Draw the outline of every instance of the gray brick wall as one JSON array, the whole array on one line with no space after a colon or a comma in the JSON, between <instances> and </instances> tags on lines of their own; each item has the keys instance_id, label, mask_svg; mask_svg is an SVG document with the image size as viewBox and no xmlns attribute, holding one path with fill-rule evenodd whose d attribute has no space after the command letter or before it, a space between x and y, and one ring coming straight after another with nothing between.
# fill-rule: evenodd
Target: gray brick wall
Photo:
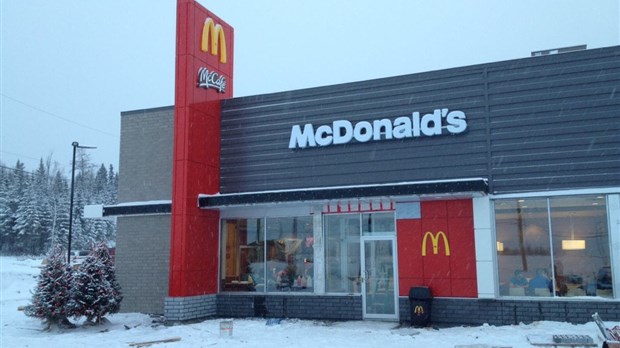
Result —
<instances>
[{"instance_id":1,"label":"gray brick wall","mask_svg":"<svg viewBox=\"0 0 620 348\"><path fill-rule=\"evenodd\" d=\"M152 215L145 216L119 217L117 221L117 244L115 264L117 278L122 288L124 298L121 307L122 312L138 312L158 314L164 314L164 299L168 293L170 242L170 215Z\"/></svg>"},{"instance_id":2,"label":"gray brick wall","mask_svg":"<svg viewBox=\"0 0 620 348\"><path fill-rule=\"evenodd\" d=\"M164 314L166 321L173 322L183 321L203 318L214 317L217 313L217 299L216 295L201 295L203 296L180 297L166 297L165 300L165 314Z\"/></svg>"},{"instance_id":3,"label":"gray brick wall","mask_svg":"<svg viewBox=\"0 0 620 348\"><path fill-rule=\"evenodd\" d=\"M361 296L300 296L274 295L270 296L262 295L219 294L217 298L217 316L222 317L256 317L279 318L317 319L328 320L362 320L362 301Z\"/></svg>"},{"instance_id":4,"label":"gray brick wall","mask_svg":"<svg viewBox=\"0 0 620 348\"><path fill-rule=\"evenodd\" d=\"M120 203L136 201L159 200L170 200L172 196L173 137L174 111L173 107L162 108L123 112L121 116L121 131L119 173L119 190L118 197Z\"/></svg>"},{"instance_id":5,"label":"gray brick wall","mask_svg":"<svg viewBox=\"0 0 620 348\"><path fill-rule=\"evenodd\" d=\"M124 298L121 309L125 312L138 312L160 314L164 314L164 299L168 293L168 281L170 245L170 215L151 215L146 216L118 217L117 224L116 271L119 282L122 287ZM174 108L170 107L125 112L121 113L121 132L119 174L119 203L127 202L157 200L170 200L172 195L172 163Z\"/></svg>"},{"instance_id":6,"label":"gray brick wall","mask_svg":"<svg viewBox=\"0 0 620 348\"><path fill-rule=\"evenodd\" d=\"M598 312L605 321L620 321L620 302L603 300L591 301L579 301L558 299L546 300L525 299L521 300L493 299L470 299L436 298L431 301L431 324L438 326L479 325L486 323L493 325L507 325L518 324L522 322L527 324L536 321L563 321L578 324L592 321L592 314ZM410 322L410 311L409 298L401 297L399 301L400 319L404 322Z\"/></svg>"}]
</instances>

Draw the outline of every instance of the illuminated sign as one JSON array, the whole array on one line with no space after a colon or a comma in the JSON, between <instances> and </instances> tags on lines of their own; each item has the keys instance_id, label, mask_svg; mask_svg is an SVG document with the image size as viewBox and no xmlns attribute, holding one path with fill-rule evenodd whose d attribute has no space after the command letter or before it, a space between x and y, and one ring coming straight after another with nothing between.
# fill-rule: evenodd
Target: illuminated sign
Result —
<instances>
[{"instance_id":1,"label":"illuminated sign","mask_svg":"<svg viewBox=\"0 0 620 348\"><path fill-rule=\"evenodd\" d=\"M413 112L411 117L407 116L398 117L392 120L386 118L370 121L362 121L354 124L346 120L338 120L329 125L322 125L316 128L311 124L305 124L303 128L299 125L294 125L291 130L289 145L289 149L346 144L354 140L362 143L372 141L413 138L424 136L436 136L463 133L467 128L466 116L464 112L456 110L452 111L445 109L436 109L431 113L421 116L419 112Z\"/></svg>"},{"instance_id":2,"label":"illuminated sign","mask_svg":"<svg viewBox=\"0 0 620 348\"><path fill-rule=\"evenodd\" d=\"M205 88L205 89L209 88L213 88L217 89L219 93L224 93L226 88L226 79L224 75L221 75L214 71L211 71L205 67L201 67L198 71L198 87Z\"/></svg>"},{"instance_id":3,"label":"illuminated sign","mask_svg":"<svg viewBox=\"0 0 620 348\"><path fill-rule=\"evenodd\" d=\"M438 245L440 237L443 239L444 245L445 255L450 257L450 248L448 239L446 235L443 231L439 231L438 233L434 234L429 231L424 234L422 245L422 256L426 256L426 245L428 237L430 237L432 244L433 250L433 254L438 255Z\"/></svg>"},{"instance_id":4,"label":"illuminated sign","mask_svg":"<svg viewBox=\"0 0 620 348\"><path fill-rule=\"evenodd\" d=\"M226 40L223 28L220 24L215 24L212 18L207 18L203 25L201 40L200 45L200 50L203 52L209 53L214 56L219 56L219 63L226 63L227 59ZM226 87L226 79L224 75L206 67L201 67L198 69L197 86L201 88L207 89L211 88L215 89L220 93L225 93Z\"/></svg>"},{"instance_id":5,"label":"illuminated sign","mask_svg":"<svg viewBox=\"0 0 620 348\"><path fill-rule=\"evenodd\" d=\"M207 18L204 23L202 33L201 43L200 48L202 52L210 52L210 54L215 56L219 54L219 59L220 63L226 63L227 61L226 40L223 28L220 24L215 24L212 18Z\"/></svg>"}]
</instances>

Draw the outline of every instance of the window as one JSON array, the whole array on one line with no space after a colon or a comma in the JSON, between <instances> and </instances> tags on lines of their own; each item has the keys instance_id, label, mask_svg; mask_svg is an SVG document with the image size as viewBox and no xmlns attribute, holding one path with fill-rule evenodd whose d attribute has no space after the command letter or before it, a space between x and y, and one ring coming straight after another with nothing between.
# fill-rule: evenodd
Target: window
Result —
<instances>
[{"instance_id":1,"label":"window","mask_svg":"<svg viewBox=\"0 0 620 348\"><path fill-rule=\"evenodd\" d=\"M221 281L221 291L294 291L311 292L313 288L313 232L312 217L295 217L244 219L228 219L222 220Z\"/></svg>"},{"instance_id":2,"label":"window","mask_svg":"<svg viewBox=\"0 0 620 348\"><path fill-rule=\"evenodd\" d=\"M613 294L612 290L609 237L607 225L607 210L604 196L567 196L563 197L499 200L495 201L497 252L500 295L505 296L597 296L611 298Z\"/></svg>"},{"instance_id":3,"label":"window","mask_svg":"<svg viewBox=\"0 0 620 348\"><path fill-rule=\"evenodd\" d=\"M346 214L344 215L326 215L324 218L325 224L326 258L325 262L326 268L326 291L340 293L361 293L361 276L360 239L360 214Z\"/></svg>"},{"instance_id":4,"label":"window","mask_svg":"<svg viewBox=\"0 0 620 348\"><path fill-rule=\"evenodd\" d=\"M264 270L264 219L232 219L222 221L221 280L221 289L224 291L265 291Z\"/></svg>"},{"instance_id":5,"label":"window","mask_svg":"<svg viewBox=\"0 0 620 348\"><path fill-rule=\"evenodd\" d=\"M292 291L313 292L313 230L312 217L293 217L267 218L267 291Z\"/></svg>"}]
</instances>

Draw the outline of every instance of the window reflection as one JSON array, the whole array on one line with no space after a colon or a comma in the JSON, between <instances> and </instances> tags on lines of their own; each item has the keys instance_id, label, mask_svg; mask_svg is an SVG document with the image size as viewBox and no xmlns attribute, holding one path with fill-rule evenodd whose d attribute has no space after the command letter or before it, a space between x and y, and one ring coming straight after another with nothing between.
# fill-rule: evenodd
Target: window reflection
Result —
<instances>
[{"instance_id":1,"label":"window reflection","mask_svg":"<svg viewBox=\"0 0 620 348\"><path fill-rule=\"evenodd\" d=\"M344 215L327 215L324 219L325 223L326 257L326 292L349 293L361 293L361 278L360 274L361 270L360 245L360 214L346 214Z\"/></svg>"},{"instance_id":2,"label":"window reflection","mask_svg":"<svg viewBox=\"0 0 620 348\"><path fill-rule=\"evenodd\" d=\"M313 290L313 232L312 217L283 217L281 218L267 218L267 225L267 291L299 291L308 292Z\"/></svg>"},{"instance_id":3,"label":"window reflection","mask_svg":"<svg viewBox=\"0 0 620 348\"><path fill-rule=\"evenodd\" d=\"M259 219L230 219L222 220L221 280L221 291L313 291L313 247L314 243L312 217L307 217L290 217Z\"/></svg>"},{"instance_id":4,"label":"window reflection","mask_svg":"<svg viewBox=\"0 0 620 348\"><path fill-rule=\"evenodd\" d=\"M221 289L224 291L265 291L264 268L264 224L263 219L232 219L222 221L222 228L221 273L222 277L221 282Z\"/></svg>"},{"instance_id":5,"label":"window reflection","mask_svg":"<svg viewBox=\"0 0 620 348\"><path fill-rule=\"evenodd\" d=\"M612 297L612 289L606 207L604 196L574 196L546 199L530 199L496 200L495 205L497 252L500 295L507 296L591 296Z\"/></svg>"}]
</instances>

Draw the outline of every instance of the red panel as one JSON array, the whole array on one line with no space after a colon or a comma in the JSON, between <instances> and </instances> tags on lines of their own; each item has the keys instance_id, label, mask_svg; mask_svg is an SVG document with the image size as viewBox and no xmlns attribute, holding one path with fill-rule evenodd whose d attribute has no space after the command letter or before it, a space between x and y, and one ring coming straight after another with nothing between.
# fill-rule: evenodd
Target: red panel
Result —
<instances>
[{"instance_id":1,"label":"red panel","mask_svg":"<svg viewBox=\"0 0 620 348\"><path fill-rule=\"evenodd\" d=\"M452 218L448 220L448 222L450 233L450 238L452 250L452 260L451 264L452 278L476 278L475 245L473 227L473 220L470 216L466 218Z\"/></svg>"},{"instance_id":2,"label":"red panel","mask_svg":"<svg viewBox=\"0 0 620 348\"><path fill-rule=\"evenodd\" d=\"M447 201L447 211L449 217L473 217L473 205L470 199L464 200L453 200Z\"/></svg>"},{"instance_id":3,"label":"red panel","mask_svg":"<svg viewBox=\"0 0 620 348\"><path fill-rule=\"evenodd\" d=\"M399 277L399 296L408 296L410 288L416 286L426 286L425 282L424 282L423 278L414 278L404 277L406 278Z\"/></svg>"},{"instance_id":4,"label":"red panel","mask_svg":"<svg viewBox=\"0 0 620 348\"><path fill-rule=\"evenodd\" d=\"M425 278L424 283L431 288L431 292L434 297L452 297L452 291L451 280L448 278L438 278Z\"/></svg>"},{"instance_id":5,"label":"red panel","mask_svg":"<svg viewBox=\"0 0 620 348\"><path fill-rule=\"evenodd\" d=\"M201 211L197 206L198 193L217 193L219 189L220 127L220 99L232 97L233 61L233 31L231 27L193 0L177 0L177 24L175 112L172 219L169 296L190 296L217 292L219 213L210 211ZM222 26L226 43L227 63L220 63L219 51L216 55L200 50L203 26L206 18L212 18L215 23ZM206 67L226 77L227 81L225 93L219 93L214 89L204 89L197 86L198 71L200 67Z\"/></svg>"},{"instance_id":6,"label":"red panel","mask_svg":"<svg viewBox=\"0 0 620 348\"><path fill-rule=\"evenodd\" d=\"M477 297L477 282L475 278L471 279L454 279L454 277L451 281L452 289L451 293L453 297L473 297L473 298Z\"/></svg>"},{"instance_id":7,"label":"red panel","mask_svg":"<svg viewBox=\"0 0 620 348\"><path fill-rule=\"evenodd\" d=\"M399 279L406 277L422 277L421 267L423 259L420 252L421 238L421 220L418 219L397 220L397 231L398 261Z\"/></svg>"},{"instance_id":8,"label":"red panel","mask_svg":"<svg viewBox=\"0 0 620 348\"><path fill-rule=\"evenodd\" d=\"M447 216L447 210L446 201L427 201L425 202L421 202L421 209L422 217L427 219L445 217Z\"/></svg>"}]
</instances>

